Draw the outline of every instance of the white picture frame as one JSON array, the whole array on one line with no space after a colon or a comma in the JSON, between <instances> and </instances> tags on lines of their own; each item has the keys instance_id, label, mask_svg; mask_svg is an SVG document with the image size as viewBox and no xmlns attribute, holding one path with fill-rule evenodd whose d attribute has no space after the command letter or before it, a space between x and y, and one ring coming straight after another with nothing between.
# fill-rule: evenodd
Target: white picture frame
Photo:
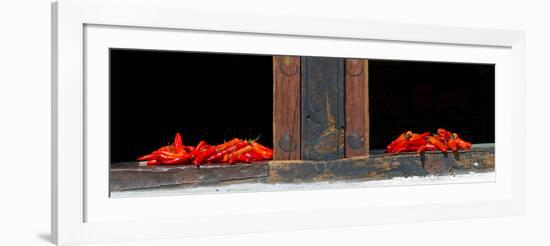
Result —
<instances>
[{"instance_id":1,"label":"white picture frame","mask_svg":"<svg viewBox=\"0 0 550 246\"><path fill-rule=\"evenodd\" d=\"M158 1L60 0L52 4L52 80L52 237L57 244L70 244L181 237L190 236L351 226L389 223L512 215L523 214L525 209L525 134L524 32L518 31L386 23L291 16L270 16L231 12L217 12L206 9L193 9L190 4L179 1ZM97 140L96 125L101 125L101 117L90 117L89 113L100 112L106 101L99 98L85 98L94 92L85 81L103 77L100 61L105 61L101 50L107 47L144 48L181 50L184 44L185 49L301 55L390 58L394 59L496 63L496 182L480 183L297 191L110 199L105 181L108 165L86 165L90 158L98 158L97 162L102 163L100 148L104 140ZM203 42L213 37L224 45L217 48L215 43ZM153 212L152 208L160 206L164 208ZM213 206L222 202L224 206Z\"/></svg>"}]
</instances>

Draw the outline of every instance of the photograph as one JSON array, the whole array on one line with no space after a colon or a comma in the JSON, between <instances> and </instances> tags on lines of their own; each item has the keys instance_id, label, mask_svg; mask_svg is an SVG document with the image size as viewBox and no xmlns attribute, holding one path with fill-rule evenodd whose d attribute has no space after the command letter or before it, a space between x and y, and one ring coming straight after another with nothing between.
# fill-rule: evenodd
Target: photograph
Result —
<instances>
[{"instance_id":1,"label":"photograph","mask_svg":"<svg viewBox=\"0 0 550 246\"><path fill-rule=\"evenodd\" d=\"M547 229L550 219L550 167L545 133L550 123L549 25L548 1L477 1L393 0L389 1L211 0L191 1L169 0L6 0L0 9L0 48L0 147L3 165L2 192L0 245L195 246L377 245L432 246L499 245L550 245Z\"/></svg>"},{"instance_id":2,"label":"photograph","mask_svg":"<svg viewBox=\"0 0 550 246\"><path fill-rule=\"evenodd\" d=\"M479 182L495 181L495 64L421 61L358 58L274 55L235 53L109 48L109 180L110 198L120 197L295 190Z\"/></svg>"},{"instance_id":3,"label":"photograph","mask_svg":"<svg viewBox=\"0 0 550 246\"><path fill-rule=\"evenodd\" d=\"M334 4L340 7L312 17L312 5L273 3L285 12L261 13L248 4L226 3L222 6L174 1L59 0L51 3L51 60L50 90L47 99L52 106L49 132L26 127L29 137L20 136L11 145L26 150L27 155L11 154L20 160L33 152L23 146L35 146L35 133L50 132L51 192L41 192L51 196L51 242L64 245L154 240L293 231L404 225L400 230L388 230L383 240L406 231L424 238L427 232L442 237L433 241L441 243L448 232L469 228L491 240L516 223L472 227L472 223L452 228L442 226L416 228L421 223L524 215L526 210L526 183L544 179L541 167L529 168L542 176L534 180L527 175L527 163L536 162L528 152L544 153L532 139L544 140L544 127L527 128L527 101L541 98L526 95L526 34L523 28L483 25L486 17L461 25L429 19L424 24L399 19L388 10L377 22L376 12L365 3L361 9L370 11L352 14L348 10L358 11L358 5ZM417 241L404 234L405 244ZM8 187L25 183L22 177ZM34 93L39 88L27 87L26 93ZM268 241L244 237L254 243ZM364 233L353 233L362 241ZM22 191L17 196L33 197ZM493 228L490 235L482 228ZM29 116L28 126L36 122ZM293 240L282 244L300 244ZM527 129L534 133L527 139ZM542 116L542 110L531 112ZM303 240L311 238L298 233ZM29 107L41 106L30 102Z\"/></svg>"}]
</instances>

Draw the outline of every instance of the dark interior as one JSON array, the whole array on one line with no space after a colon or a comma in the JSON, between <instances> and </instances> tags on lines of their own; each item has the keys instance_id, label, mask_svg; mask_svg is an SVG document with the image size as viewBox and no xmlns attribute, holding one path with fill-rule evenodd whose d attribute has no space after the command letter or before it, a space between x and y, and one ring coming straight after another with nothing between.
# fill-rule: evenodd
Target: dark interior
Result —
<instances>
[{"instance_id":1,"label":"dark interior","mask_svg":"<svg viewBox=\"0 0 550 246\"><path fill-rule=\"evenodd\" d=\"M378 60L369 60L369 94L370 126L370 149L382 149L401 133L407 130L411 130L415 132L435 131L440 127L456 132L465 140L475 143L491 143L495 141L495 65L479 64L421 62Z\"/></svg>"},{"instance_id":2,"label":"dark interior","mask_svg":"<svg viewBox=\"0 0 550 246\"><path fill-rule=\"evenodd\" d=\"M272 111L273 99L272 56L205 53L117 49L110 49L110 152L111 162L133 161L139 156L150 152L172 141L176 132L182 133L184 145L196 145L201 139L215 145L235 137L251 139L261 136L259 142L272 148Z\"/></svg>"}]
</instances>

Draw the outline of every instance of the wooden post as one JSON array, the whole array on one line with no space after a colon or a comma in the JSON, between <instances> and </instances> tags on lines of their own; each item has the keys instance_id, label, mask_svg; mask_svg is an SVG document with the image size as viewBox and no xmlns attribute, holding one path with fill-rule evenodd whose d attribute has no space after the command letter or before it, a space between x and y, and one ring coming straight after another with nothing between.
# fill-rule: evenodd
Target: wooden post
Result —
<instances>
[{"instance_id":1,"label":"wooden post","mask_svg":"<svg viewBox=\"0 0 550 246\"><path fill-rule=\"evenodd\" d=\"M346 120L345 131L345 157L369 156L369 106L368 83L368 60L364 59L346 59L345 66L346 75L345 76L345 116Z\"/></svg>"},{"instance_id":2,"label":"wooden post","mask_svg":"<svg viewBox=\"0 0 550 246\"><path fill-rule=\"evenodd\" d=\"M343 92L344 70L344 60L340 58L316 57L302 57L301 69L302 75L302 159L307 160L327 160L343 158L344 134L343 130L344 120Z\"/></svg>"},{"instance_id":3,"label":"wooden post","mask_svg":"<svg viewBox=\"0 0 550 246\"><path fill-rule=\"evenodd\" d=\"M301 85L300 62L300 57L284 56L273 56L273 101L274 99L273 108L273 160L299 160L301 156L301 140L300 131L301 127L300 110L300 89Z\"/></svg>"}]
</instances>

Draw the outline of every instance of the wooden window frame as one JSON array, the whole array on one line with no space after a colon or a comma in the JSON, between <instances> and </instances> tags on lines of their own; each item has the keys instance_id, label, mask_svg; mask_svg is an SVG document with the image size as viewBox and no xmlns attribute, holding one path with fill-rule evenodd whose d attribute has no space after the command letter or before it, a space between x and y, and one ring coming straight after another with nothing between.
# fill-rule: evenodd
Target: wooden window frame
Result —
<instances>
[{"instance_id":1,"label":"wooden window frame","mask_svg":"<svg viewBox=\"0 0 550 246\"><path fill-rule=\"evenodd\" d=\"M323 57L273 56L273 99L273 132L274 160L331 160L352 157L369 157L369 120L368 79L368 59L329 58Z\"/></svg>"}]
</instances>

